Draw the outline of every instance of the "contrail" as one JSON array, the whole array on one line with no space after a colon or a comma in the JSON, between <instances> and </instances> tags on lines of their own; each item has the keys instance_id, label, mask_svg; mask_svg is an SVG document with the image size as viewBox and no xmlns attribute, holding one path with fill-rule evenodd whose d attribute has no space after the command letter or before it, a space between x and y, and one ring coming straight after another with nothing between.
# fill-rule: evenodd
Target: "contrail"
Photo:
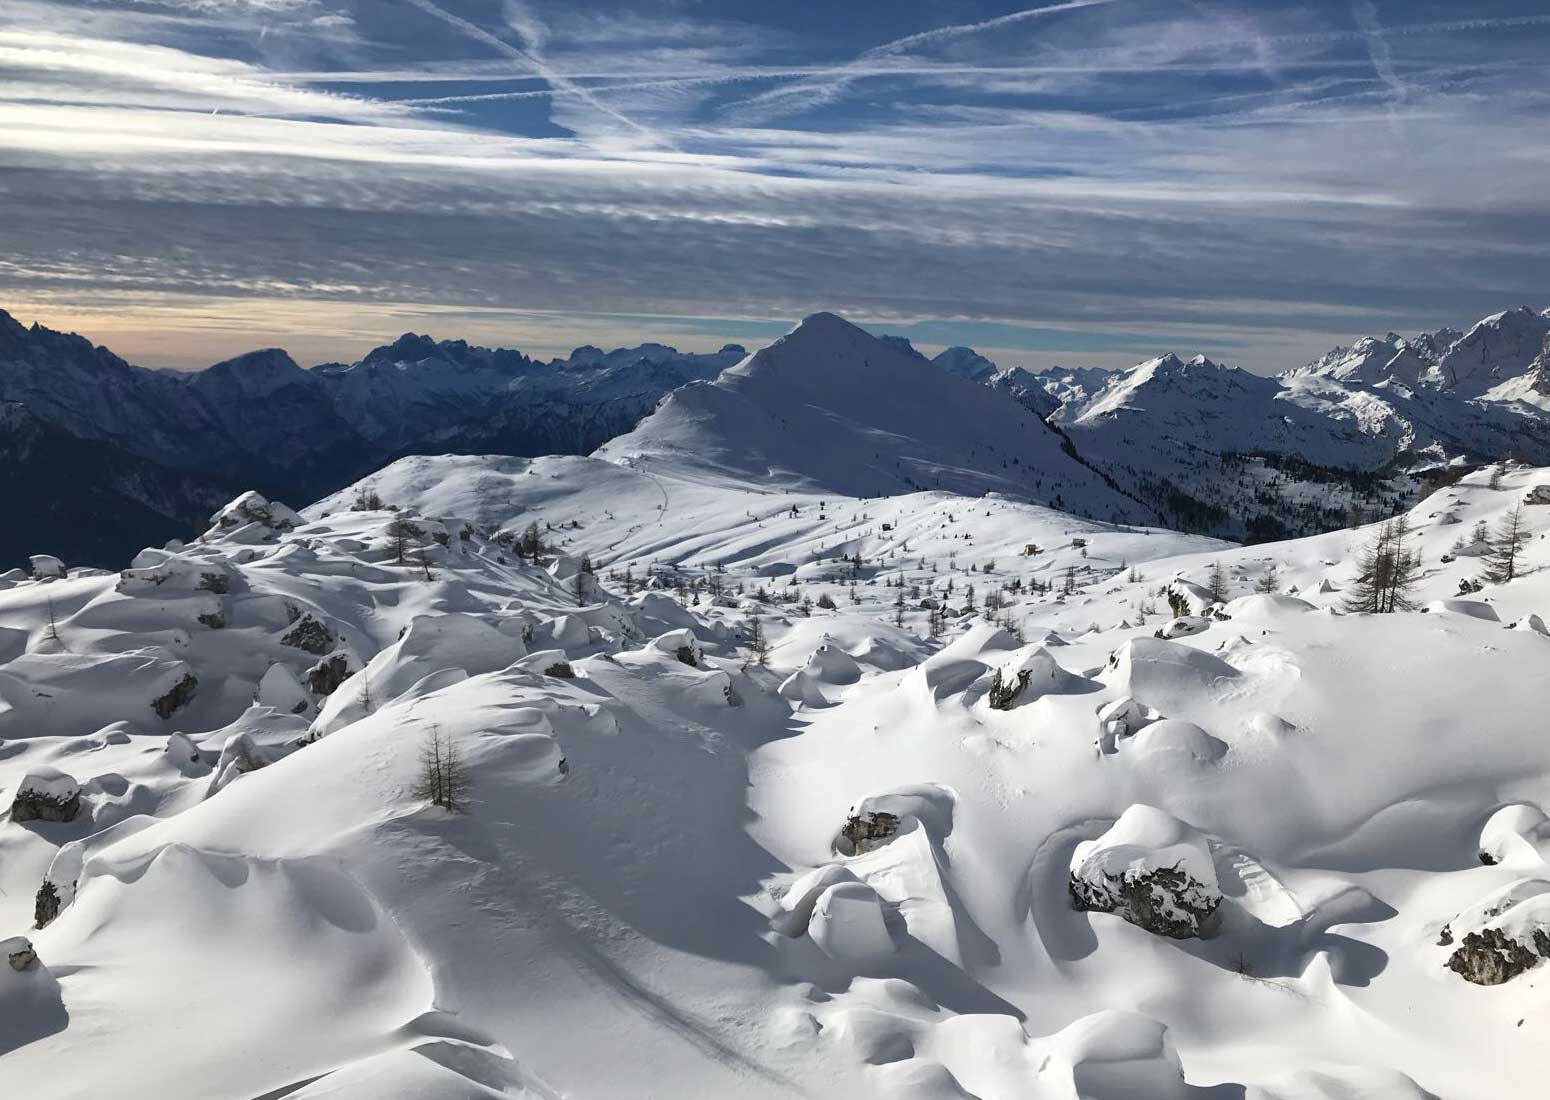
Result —
<instances>
[{"instance_id":1,"label":"contrail","mask_svg":"<svg viewBox=\"0 0 1550 1100\"><path fill-rule=\"evenodd\" d=\"M813 80L800 81L788 87L772 90L746 100L748 104L770 104L808 92L820 100L831 98L849 85L853 79L873 74L865 69L861 62L899 54L914 47L974 34L1044 16L1116 3L1120 0L1063 0L1063 2L1026 9L976 23L948 25L906 36L868 49L849 65L839 67L832 82Z\"/></svg>"},{"instance_id":2,"label":"contrail","mask_svg":"<svg viewBox=\"0 0 1550 1100\"><path fill-rule=\"evenodd\" d=\"M466 19L444 9L430 0L406 0L411 4L426 13L447 23L474 40L486 45L507 57L527 64L542 78L572 94L598 111L624 124L655 143L659 141L655 133L602 102L587 90L554 71L536 55L515 46Z\"/></svg>"},{"instance_id":3,"label":"contrail","mask_svg":"<svg viewBox=\"0 0 1550 1100\"><path fill-rule=\"evenodd\" d=\"M976 23L945 26L907 36L867 50L862 56L873 56L879 53L894 52L911 48L915 46L990 30L1046 15L1115 3L1120 0L1065 0L1065 2L1025 9Z\"/></svg>"},{"instance_id":4,"label":"contrail","mask_svg":"<svg viewBox=\"0 0 1550 1100\"><path fill-rule=\"evenodd\" d=\"M1357 0L1352 6L1353 14L1366 39L1374 70L1382 82L1389 88L1395 99L1402 102L1408 97L1408 89L1395 70L1393 52L1386 38L1375 4L1370 0Z\"/></svg>"}]
</instances>

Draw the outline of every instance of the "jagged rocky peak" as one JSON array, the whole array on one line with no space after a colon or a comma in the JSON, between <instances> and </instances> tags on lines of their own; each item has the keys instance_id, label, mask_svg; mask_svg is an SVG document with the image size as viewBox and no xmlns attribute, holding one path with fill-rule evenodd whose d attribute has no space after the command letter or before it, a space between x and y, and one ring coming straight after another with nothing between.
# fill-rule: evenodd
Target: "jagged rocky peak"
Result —
<instances>
[{"instance_id":1,"label":"jagged rocky peak","mask_svg":"<svg viewBox=\"0 0 1550 1100\"><path fill-rule=\"evenodd\" d=\"M999 369L995 363L972 348L965 346L954 346L946 349L937 355L932 361L949 373L975 382L988 382L999 373Z\"/></svg>"},{"instance_id":2,"label":"jagged rocky peak","mask_svg":"<svg viewBox=\"0 0 1550 1100\"><path fill-rule=\"evenodd\" d=\"M1462 396L1481 396L1496 386L1522 376L1539 353L1545 336L1550 332L1550 310L1538 312L1525 305L1482 319L1439 359L1431 375L1437 385L1457 392Z\"/></svg>"},{"instance_id":3,"label":"jagged rocky peak","mask_svg":"<svg viewBox=\"0 0 1550 1100\"><path fill-rule=\"evenodd\" d=\"M492 348L472 344L462 339L438 341L426 334L405 333L391 344L373 349L358 364L368 368L409 364L446 364L470 370L492 369L510 371L530 366L532 362L526 355L516 349Z\"/></svg>"},{"instance_id":4,"label":"jagged rocky peak","mask_svg":"<svg viewBox=\"0 0 1550 1100\"><path fill-rule=\"evenodd\" d=\"M930 361L928 357L915 348L910 340L906 337L894 335L883 335L878 338L888 346L912 357L924 361Z\"/></svg>"},{"instance_id":5,"label":"jagged rocky peak","mask_svg":"<svg viewBox=\"0 0 1550 1100\"><path fill-rule=\"evenodd\" d=\"M416 362L435 357L440 349L436 340L429 335L406 332L396 339L393 343L372 349L360 362L364 363L387 362Z\"/></svg>"}]
</instances>

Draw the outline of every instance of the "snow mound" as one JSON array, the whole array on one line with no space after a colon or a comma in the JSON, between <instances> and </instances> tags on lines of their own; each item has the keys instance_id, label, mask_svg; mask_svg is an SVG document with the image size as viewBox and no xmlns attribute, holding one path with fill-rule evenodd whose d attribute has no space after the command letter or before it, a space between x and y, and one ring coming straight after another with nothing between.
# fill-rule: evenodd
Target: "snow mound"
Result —
<instances>
[{"instance_id":1,"label":"snow mound","mask_svg":"<svg viewBox=\"0 0 1550 1100\"><path fill-rule=\"evenodd\" d=\"M1228 751L1227 745L1193 723L1176 719L1161 719L1147 724L1134 734L1125 751L1125 758L1134 762L1149 760L1183 759L1196 766L1217 764Z\"/></svg>"},{"instance_id":2,"label":"snow mound","mask_svg":"<svg viewBox=\"0 0 1550 1100\"><path fill-rule=\"evenodd\" d=\"M1229 601L1223 608L1224 613L1234 619L1272 620L1288 614L1301 614L1316 610L1314 605L1294 596L1272 593L1256 593Z\"/></svg>"},{"instance_id":3,"label":"snow mound","mask_svg":"<svg viewBox=\"0 0 1550 1100\"><path fill-rule=\"evenodd\" d=\"M1539 614L1531 613L1511 624L1510 628L1515 630L1529 632L1543 636L1550 637L1550 629Z\"/></svg>"},{"instance_id":4,"label":"snow mound","mask_svg":"<svg viewBox=\"0 0 1550 1100\"><path fill-rule=\"evenodd\" d=\"M352 676L329 695L311 729L314 737L327 735L366 715L374 707L393 701L432 674L457 669L467 676L500 670L526 656L526 648L519 636L511 636L483 617L466 613L449 612L414 617L399 639L372 658L364 670Z\"/></svg>"},{"instance_id":5,"label":"snow mound","mask_svg":"<svg viewBox=\"0 0 1550 1100\"><path fill-rule=\"evenodd\" d=\"M1489 622L1499 622L1500 618L1496 610L1489 604L1481 601L1458 599L1443 599L1429 602L1426 606L1427 612L1457 615Z\"/></svg>"},{"instance_id":6,"label":"snow mound","mask_svg":"<svg viewBox=\"0 0 1550 1100\"><path fill-rule=\"evenodd\" d=\"M1375 1067L1350 1066L1337 1069L1300 1069L1278 1077L1267 1083L1248 1086L1244 1100L1434 1100L1433 1094L1422 1089L1408 1076L1393 1070Z\"/></svg>"},{"instance_id":7,"label":"snow mound","mask_svg":"<svg viewBox=\"0 0 1550 1100\"><path fill-rule=\"evenodd\" d=\"M704 657L699 641L691 631L685 628L669 631L653 639L648 647L657 652L665 654L688 666L698 668L703 667Z\"/></svg>"},{"instance_id":8,"label":"snow mound","mask_svg":"<svg viewBox=\"0 0 1550 1100\"><path fill-rule=\"evenodd\" d=\"M1503 865L1519 870L1533 870L1544 866L1550 853L1550 818L1538 807L1524 802L1505 806L1493 813L1481 830L1478 847L1482 863Z\"/></svg>"},{"instance_id":9,"label":"snow mound","mask_svg":"<svg viewBox=\"0 0 1550 1100\"><path fill-rule=\"evenodd\" d=\"M1162 717L1158 712L1125 695L1106 704L1099 709L1097 717L1100 729L1098 742L1100 751L1105 754L1115 753L1120 741L1131 736Z\"/></svg>"},{"instance_id":10,"label":"snow mound","mask_svg":"<svg viewBox=\"0 0 1550 1100\"><path fill-rule=\"evenodd\" d=\"M39 580L50 580L63 579L66 575L66 569L62 560L52 555L42 554L31 555L29 559L32 578Z\"/></svg>"},{"instance_id":11,"label":"snow mound","mask_svg":"<svg viewBox=\"0 0 1550 1100\"><path fill-rule=\"evenodd\" d=\"M1070 694L1090 687L1090 682L1065 670L1043 646L1038 646L1021 658L1001 666L995 670L988 692L988 704L992 709L1007 710L1033 702L1047 695Z\"/></svg>"},{"instance_id":12,"label":"snow mound","mask_svg":"<svg viewBox=\"0 0 1550 1100\"><path fill-rule=\"evenodd\" d=\"M813 680L824 684L845 685L854 683L861 678L861 668L856 659L832 641L826 641L815 649L800 670Z\"/></svg>"},{"instance_id":13,"label":"snow mound","mask_svg":"<svg viewBox=\"0 0 1550 1100\"><path fill-rule=\"evenodd\" d=\"M1176 713L1201 700L1210 698L1226 685L1240 678L1240 671L1214 655L1167 640L1143 637L1129 640L1112 654L1099 679L1108 686L1164 713Z\"/></svg>"},{"instance_id":14,"label":"snow mound","mask_svg":"<svg viewBox=\"0 0 1550 1100\"><path fill-rule=\"evenodd\" d=\"M808 927L808 935L826 955L840 963L857 967L871 966L891 956L895 949L885 924L882 902L874 890L863 882L841 882L827 886L815 899Z\"/></svg>"},{"instance_id":15,"label":"snow mound","mask_svg":"<svg viewBox=\"0 0 1550 1100\"><path fill-rule=\"evenodd\" d=\"M1074 1095L1091 1100L1183 1100L1192 1093L1186 1084L1181 1063L1165 1025L1149 1017L1129 1011L1109 1009L1077 1021L1047 1040L1055 1059L1069 1068Z\"/></svg>"},{"instance_id":16,"label":"snow mound","mask_svg":"<svg viewBox=\"0 0 1550 1100\"><path fill-rule=\"evenodd\" d=\"M781 897L780 910L772 920L772 926L784 935L794 938L806 933L815 906L819 897L833 885L860 881L848 867L841 864L824 864L800 876L792 882Z\"/></svg>"},{"instance_id":17,"label":"snow mound","mask_svg":"<svg viewBox=\"0 0 1550 1100\"><path fill-rule=\"evenodd\" d=\"M11 739L38 735L63 725L88 730L99 729L129 715L146 725L168 718L190 698L194 689L190 666L163 647L153 646L122 653L27 653L0 668L0 699L9 705L0 709L0 737Z\"/></svg>"},{"instance_id":18,"label":"snow mound","mask_svg":"<svg viewBox=\"0 0 1550 1100\"><path fill-rule=\"evenodd\" d=\"M1162 639L1171 639L1190 636L1202 633L1209 629L1211 625L1211 618L1202 616L1188 616L1174 619L1157 630L1155 637Z\"/></svg>"}]
</instances>

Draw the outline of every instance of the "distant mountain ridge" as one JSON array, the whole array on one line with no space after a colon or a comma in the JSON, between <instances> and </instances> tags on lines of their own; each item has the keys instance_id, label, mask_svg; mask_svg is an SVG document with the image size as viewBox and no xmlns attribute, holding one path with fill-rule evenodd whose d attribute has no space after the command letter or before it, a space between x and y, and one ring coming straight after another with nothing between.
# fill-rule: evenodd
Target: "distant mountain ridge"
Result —
<instances>
[{"instance_id":1,"label":"distant mountain ridge","mask_svg":"<svg viewBox=\"0 0 1550 1100\"><path fill-rule=\"evenodd\" d=\"M53 441L49 453L56 456L73 445L83 454L120 454L135 459L136 477L100 487L114 501L111 511L162 516L164 538L184 534L204 518L183 506L190 494L165 490L192 480L207 491L192 495L213 505L248 487L300 503L311 501L405 454L498 452L524 456L587 452L637 423L666 393L690 381L709 378L747 355L737 344L706 354L684 354L658 343L609 351L583 346L566 358L542 363L514 350L488 348L411 333L371 351L356 363L303 368L281 349L256 350L196 372L158 371L135 366L83 337L20 323L0 310L0 402L15 403ZM26 546L80 561L116 561L146 543L144 535L124 533L123 545L99 546L112 532L85 534L92 515L68 518L69 500L62 500L51 521L28 523ZM13 467L9 476L21 482L50 480L49 470Z\"/></svg>"},{"instance_id":2,"label":"distant mountain ridge","mask_svg":"<svg viewBox=\"0 0 1550 1100\"><path fill-rule=\"evenodd\" d=\"M25 325L0 310L0 403L7 404L7 498L16 504L4 555L44 550L84 563L118 560L144 544L187 533L210 505L249 487L304 505L403 456L429 454L583 455L778 488L797 485L859 496L937 488L968 495L994 491L1113 521L1157 523L1227 538L1269 538L1323 530L1415 500L1428 470L1511 457L1550 465L1550 312L1518 307L1483 319L1468 330L1366 337L1275 377L1259 376L1206 359L1162 355L1126 370L1002 368L971 348L956 345L929 359L903 337L873 334L823 312L752 356L737 344L699 355L652 343L606 351L589 345L546 363L516 351L408 333L352 362L303 368L281 349L260 349L188 374L137 367L80 336ZM62 468L86 491L56 495L42 508L33 487L55 482Z\"/></svg>"},{"instance_id":3,"label":"distant mountain ridge","mask_svg":"<svg viewBox=\"0 0 1550 1100\"><path fill-rule=\"evenodd\" d=\"M1391 333L1333 349L1309 365L1266 378L1198 356L1186 361L1170 353L1120 371L1054 369L1023 374L1056 404L1048 419L1066 432L1081 454L1135 495L1157 508L1170 526L1227 537L1258 538L1312 533L1345 523L1357 513L1387 513L1416 497L1423 484L1416 474L1448 465L1514 458L1541 464L1550 462L1550 312L1521 307L1484 318L1466 332L1444 329L1407 339ZM957 347L937 358L944 370L1003 387L1011 375L970 350Z\"/></svg>"}]
</instances>

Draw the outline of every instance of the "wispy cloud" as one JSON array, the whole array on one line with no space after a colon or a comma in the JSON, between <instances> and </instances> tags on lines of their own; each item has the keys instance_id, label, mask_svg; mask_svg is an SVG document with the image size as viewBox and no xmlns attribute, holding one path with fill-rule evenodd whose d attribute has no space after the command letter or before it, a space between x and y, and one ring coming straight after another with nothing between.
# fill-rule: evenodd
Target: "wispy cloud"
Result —
<instances>
[{"instance_id":1,"label":"wispy cloud","mask_svg":"<svg viewBox=\"0 0 1550 1100\"><path fill-rule=\"evenodd\" d=\"M191 349L203 331L227 354L243 325L272 343L292 323L319 358L358 353L361 333L422 312L442 325L560 343L569 316L578 341L636 325L641 335L729 333L827 307L885 326L951 323L1030 364L1197 346L1268 371L1308 357L1333 333L1456 322L1540 294L1550 221L1542 183L1550 137L1550 78L1539 59L1550 40L1550 14L1503 0L1487 0L1461 20L1439 6L1382 11L1366 0L1308 4L1085 0L951 22L784 21L771 9L717 14L707 6L417 0L339 8L333 0L219 0L135 5L16 0L0 9L0 186L8 216L0 301L100 322L123 310L122 331L151 332L159 310Z\"/></svg>"}]
</instances>

